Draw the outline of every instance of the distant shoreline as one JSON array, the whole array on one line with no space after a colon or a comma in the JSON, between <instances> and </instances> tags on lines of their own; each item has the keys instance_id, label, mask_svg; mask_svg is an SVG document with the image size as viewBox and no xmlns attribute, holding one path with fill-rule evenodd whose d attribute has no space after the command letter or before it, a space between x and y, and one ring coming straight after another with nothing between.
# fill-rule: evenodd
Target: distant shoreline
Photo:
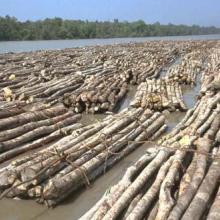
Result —
<instances>
[{"instance_id":1,"label":"distant shoreline","mask_svg":"<svg viewBox=\"0 0 220 220\"><path fill-rule=\"evenodd\" d=\"M120 38L104 38L106 39L101 38L97 39L98 38L90 39L84 39L62 40L43 40L21 41L0 41L0 54L2 54L12 52L16 53L19 52L27 52L43 50L57 50L62 49L82 47L93 46L113 45L115 44L138 43L149 41L170 41L168 40L175 41L198 40L220 40L220 34L210 34L208 35L194 35L176 36L150 37Z\"/></svg>"},{"instance_id":2,"label":"distant shoreline","mask_svg":"<svg viewBox=\"0 0 220 220\"><path fill-rule=\"evenodd\" d=\"M81 41L86 40L84 41L91 40L101 40L118 39L142 39L144 38L149 39L153 38L157 39L164 38L170 38L187 37L185 38L189 37L206 36L219 36L220 34L220 33L216 33L218 34L202 34L184 35L171 35L153 36L139 36L133 37L129 36L123 37L109 37L91 38L81 38L63 39L43 39L25 40L0 40L0 44L2 42L31 42L48 41Z\"/></svg>"}]
</instances>

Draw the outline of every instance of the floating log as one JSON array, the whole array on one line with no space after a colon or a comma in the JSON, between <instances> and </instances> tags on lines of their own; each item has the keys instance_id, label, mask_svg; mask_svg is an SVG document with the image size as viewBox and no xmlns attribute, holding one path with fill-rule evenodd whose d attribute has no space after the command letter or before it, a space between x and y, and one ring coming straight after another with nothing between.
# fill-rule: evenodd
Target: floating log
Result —
<instances>
[{"instance_id":1,"label":"floating log","mask_svg":"<svg viewBox=\"0 0 220 220\"><path fill-rule=\"evenodd\" d=\"M197 76L200 71L204 69L204 65L203 64L208 56L210 52L210 48L204 47L205 48L199 47L201 48L196 49L191 52L187 53L186 55L181 58L179 63L175 65L168 69L166 76L167 78L172 79L176 82L178 82L181 84L192 85L192 86L196 84L196 82Z\"/></svg>"},{"instance_id":2,"label":"floating log","mask_svg":"<svg viewBox=\"0 0 220 220\"><path fill-rule=\"evenodd\" d=\"M16 111L14 117L9 114L7 116L0 120L0 127L2 127L0 134L0 161L2 162L7 159L9 159L13 156L16 156L21 153L41 146L40 142L32 144L34 143L31 143L37 139L43 138L45 142L55 139L57 135L62 136L58 133L47 138L46 136L50 135L58 130L70 125L74 123L82 117L80 115L76 115L72 112L67 109L62 105L59 105L55 107L51 107L42 105L44 106L32 107L21 110L23 111Z\"/></svg>"},{"instance_id":3,"label":"floating log","mask_svg":"<svg viewBox=\"0 0 220 220\"><path fill-rule=\"evenodd\" d=\"M149 42L145 43L70 49L58 51L42 51L30 53L6 54L0 65L0 162L12 159L0 172L0 185L1 197L28 199L33 199L50 207L57 205L79 190L84 188L126 156L147 141L151 141L153 149L147 150L145 155L127 170L121 181L113 187L103 197L82 219L179 219L206 215L210 217L219 215L216 207L218 203L219 173L217 169L219 165L220 122L219 117L220 112L219 67L219 45L217 41L193 41L173 42ZM179 110L187 110L183 100L182 84L194 85L199 72L201 72L201 90L195 106L189 110L179 124L168 134L155 142L166 130L165 118L160 112L165 109L172 111ZM97 113L113 111L127 93L131 84L137 84L138 88L135 98L129 107L117 114L113 113L100 121L89 125L77 123L81 116L75 112ZM200 199L204 193L208 196Z\"/></svg>"},{"instance_id":4,"label":"floating log","mask_svg":"<svg viewBox=\"0 0 220 220\"><path fill-rule=\"evenodd\" d=\"M141 109L131 109L122 112L113 116L109 116L100 123L77 129L56 143L36 153L32 159L26 159L19 162L14 162L1 174L2 180L0 188L5 190L12 188L7 194L7 197L36 198L52 207L59 203L71 194L81 187L85 185L85 182L91 181L101 174L108 167L114 165L117 161L121 159L140 145L142 141L149 139L153 134L156 139L165 129L165 117L158 113L154 113L149 110L144 111ZM131 141L137 141L137 143L127 144ZM161 131L155 135L156 130Z\"/></svg>"},{"instance_id":5,"label":"floating log","mask_svg":"<svg viewBox=\"0 0 220 220\"><path fill-rule=\"evenodd\" d=\"M84 111L87 113L96 113L108 111L113 111L117 103L126 95L128 88L128 80L131 76L124 74L114 74L104 74L100 77L92 76L86 80L85 84L79 89L73 93L65 94L63 100L64 105L68 107L73 107L74 111L78 113Z\"/></svg>"},{"instance_id":6,"label":"floating log","mask_svg":"<svg viewBox=\"0 0 220 220\"><path fill-rule=\"evenodd\" d=\"M154 110L158 110L163 111L161 110L167 109L171 111L178 109L184 111L188 110L183 100L182 92L180 86L177 82L173 82L172 80L163 79L159 79L157 80L146 80L146 82L142 83L138 86L136 95L135 95L134 99L131 103L131 106L136 107L148 108Z\"/></svg>"},{"instance_id":7,"label":"floating log","mask_svg":"<svg viewBox=\"0 0 220 220\"><path fill-rule=\"evenodd\" d=\"M216 140L217 132L220 128L218 117L219 112L220 96L220 92L211 93L211 95L208 90L198 101L193 110L189 110L178 126L169 134L159 140L155 151L149 161L137 170L136 166L146 157L150 158L148 153L145 155L127 170L120 182L111 188L93 208L80 219L82 220L91 219L95 220L102 219L116 219L120 217L122 219L162 219L176 220L179 219L199 219L208 213L209 218L218 219L219 213L217 206L219 198L219 193L216 194L216 189L219 188L219 143L212 140ZM209 154L213 149L217 149L217 153ZM214 204L209 213L210 202ZM127 175L132 171L132 176Z\"/></svg>"}]
</instances>

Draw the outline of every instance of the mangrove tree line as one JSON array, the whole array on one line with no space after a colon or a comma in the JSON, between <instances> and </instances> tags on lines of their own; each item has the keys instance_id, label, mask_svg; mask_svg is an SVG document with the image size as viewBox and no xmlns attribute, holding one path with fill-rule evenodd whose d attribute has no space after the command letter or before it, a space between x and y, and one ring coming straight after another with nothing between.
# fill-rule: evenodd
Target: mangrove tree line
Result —
<instances>
[{"instance_id":1,"label":"mangrove tree line","mask_svg":"<svg viewBox=\"0 0 220 220\"><path fill-rule=\"evenodd\" d=\"M213 26L209 27L203 27L196 25L191 26L181 25L177 25L171 24L163 25L158 22L153 24L146 24L144 21L140 20L134 22L130 22L124 21L122 22L117 19L113 21L93 21L71 20L64 20L60 18L56 18L40 20L36 21L28 21L23 22L19 21L14 17L6 16L4 17L0 17L0 41L11 40L41 40L60 39L99 38L122 37L134 37L157 36L187 35L214 34L220 33L220 29Z\"/></svg>"}]
</instances>

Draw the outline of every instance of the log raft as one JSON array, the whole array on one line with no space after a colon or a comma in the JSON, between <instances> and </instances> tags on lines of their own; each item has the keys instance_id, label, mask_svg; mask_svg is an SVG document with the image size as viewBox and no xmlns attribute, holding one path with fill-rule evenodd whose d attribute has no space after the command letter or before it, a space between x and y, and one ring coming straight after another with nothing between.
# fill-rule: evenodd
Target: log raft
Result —
<instances>
[{"instance_id":1,"label":"log raft","mask_svg":"<svg viewBox=\"0 0 220 220\"><path fill-rule=\"evenodd\" d=\"M18 156L0 171L0 187L1 197L28 199L33 199L50 207L60 203L80 189L84 188L147 140L153 142L154 149L150 149L132 166L127 170L122 180L111 189L82 219L177 219L201 216L205 213L210 219L218 216L219 184L219 159L220 127L219 49L216 41L198 41L172 42L155 42L71 49L59 51L41 51L34 53L6 54L0 64L0 163ZM183 101L182 84L194 85L199 72L201 72L201 90L194 108L188 110L182 121L169 133L157 142L156 141L166 130L165 118L160 112L165 109L172 111L179 110L183 111L187 110ZM113 113L100 121L87 125L79 123L80 112L95 113L113 111L127 93L132 83L138 86L135 98L129 107L118 113ZM202 200L200 198L204 193L208 196Z\"/></svg>"},{"instance_id":2,"label":"log raft","mask_svg":"<svg viewBox=\"0 0 220 220\"><path fill-rule=\"evenodd\" d=\"M158 144L153 155L149 152L128 169L119 183L112 187L109 192L105 194L98 205L93 207L81 220L92 219L115 219L119 217L126 219L148 219L148 215L152 210L152 203L157 201L157 210L153 219L191 219L191 216L196 219L203 216L206 211L209 207L209 203L216 192L215 190L219 185L220 176L219 167L220 163L219 150L219 142L214 142L215 136L211 139L208 137L210 132L209 127L215 129L214 134L220 129L220 124L216 128L216 121L210 119L214 113L219 114L220 98L219 94L211 98L207 105L205 111L200 104L196 119L188 126L184 126L194 115L188 116L184 119L185 123L181 124L182 129L175 134L165 136ZM216 207L219 198L217 193L209 217L213 216L217 219L219 212ZM218 150L213 158L209 152L216 146ZM139 164L146 159L144 167L139 168ZM203 133L198 132L205 124L207 124ZM207 97L205 98L199 102L207 102ZM145 187L149 182L150 186ZM204 194L208 196L203 197ZM133 203L132 207L129 205Z\"/></svg>"},{"instance_id":3,"label":"log raft","mask_svg":"<svg viewBox=\"0 0 220 220\"><path fill-rule=\"evenodd\" d=\"M104 172L109 167L114 165L117 161L121 159L141 145L141 141L147 140L158 130L160 130L159 135L166 130L165 121L165 117L158 112L154 113L149 110L144 110L140 108L138 109L126 110L114 116L109 116L101 122L74 130L72 134L68 135L52 145L34 154L34 156L21 161L13 161L1 174L1 179L0 188L5 192L10 189L6 196L11 197L29 198L36 199L40 202L53 206L59 203L78 189L89 183ZM158 137L156 134L154 138Z\"/></svg>"},{"instance_id":4,"label":"log raft","mask_svg":"<svg viewBox=\"0 0 220 220\"><path fill-rule=\"evenodd\" d=\"M113 111L116 105L124 98L127 93L128 89L128 84L132 74L128 72L122 74L116 73L112 74L106 74L99 76L96 75L89 77L81 88L70 94L66 93L63 98L63 102L65 106L70 107L77 113L85 111L87 113L93 113L91 114L109 111Z\"/></svg>"},{"instance_id":5,"label":"log raft","mask_svg":"<svg viewBox=\"0 0 220 220\"><path fill-rule=\"evenodd\" d=\"M70 111L61 104L55 107L51 107L46 105L34 107L29 108L28 110L22 109L22 111L10 111L8 115L3 114L1 115L5 117L0 120L0 162L7 160L24 152L28 152L29 150L36 149L47 143L65 135L62 130L80 120L81 116ZM11 115L11 113L15 113L15 115Z\"/></svg>"},{"instance_id":6,"label":"log raft","mask_svg":"<svg viewBox=\"0 0 220 220\"><path fill-rule=\"evenodd\" d=\"M211 55L210 63L206 70L202 76L202 84L199 99L194 107L188 111L182 120L170 133L163 137L157 142L157 146L154 151L150 150L135 163L129 167L120 181L109 189L103 196L80 220L117 219L127 219L131 220L142 219L170 220L189 219L200 219L204 218L211 219L219 219L220 213L218 206L219 202L220 172L220 140L218 136L220 128L220 88L215 86L220 74L219 59L213 59L213 55ZM219 54L216 48L215 53Z\"/></svg>"},{"instance_id":7,"label":"log raft","mask_svg":"<svg viewBox=\"0 0 220 220\"><path fill-rule=\"evenodd\" d=\"M161 111L167 109L170 111L181 110L186 112L187 108L183 100L183 96L182 93L181 88L178 82L174 82L173 80L165 79L161 78L163 79L154 80L156 79L151 80L147 80L139 85L133 101L131 102L131 106L133 107L137 107L148 108L157 111Z\"/></svg>"}]
</instances>

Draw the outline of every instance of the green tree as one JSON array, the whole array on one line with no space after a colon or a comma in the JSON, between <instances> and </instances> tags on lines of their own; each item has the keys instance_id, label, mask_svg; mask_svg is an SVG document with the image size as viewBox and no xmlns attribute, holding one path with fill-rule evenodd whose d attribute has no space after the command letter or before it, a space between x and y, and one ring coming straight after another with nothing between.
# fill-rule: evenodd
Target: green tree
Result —
<instances>
[{"instance_id":1,"label":"green tree","mask_svg":"<svg viewBox=\"0 0 220 220\"><path fill-rule=\"evenodd\" d=\"M47 40L54 39L65 39L88 38L97 38L120 37L130 37L159 36L184 35L209 34L215 34L220 33L220 29L213 26L209 27L201 27L197 25L190 26L182 25L174 25L170 23L167 25L163 25L158 22L151 24L146 24L143 20L139 20L134 22L120 21L118 19L114 19L112 22L108 21L101 22L99 21L95 21L91 22L87 20L86 21L78 20L64 20L58 17L52 18L54 19L47 18L43 20L34 21L30 21L20 22L14 17L7 16L3 17L0 17L0 41L13 40L36 40L43 39Z\"/></svg>"}]
</instances>

